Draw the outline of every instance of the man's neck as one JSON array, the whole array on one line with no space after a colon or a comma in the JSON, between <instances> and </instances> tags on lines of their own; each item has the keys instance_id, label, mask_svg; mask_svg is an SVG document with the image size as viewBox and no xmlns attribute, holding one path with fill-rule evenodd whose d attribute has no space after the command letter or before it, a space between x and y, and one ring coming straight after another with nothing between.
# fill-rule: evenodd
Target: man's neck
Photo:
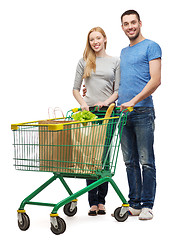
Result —
<instances>
[{"instance_id":1,"label":"man's neck","mask_svg":"<svg viewBox=\"0 0 174 240\"><path fill-rule=\"evenodd\" d=\"M144 40L145 38L140 34L136 39L132 40L130 40L130 46L133 46L140 42Z\"/></svg>"}]
</instances>

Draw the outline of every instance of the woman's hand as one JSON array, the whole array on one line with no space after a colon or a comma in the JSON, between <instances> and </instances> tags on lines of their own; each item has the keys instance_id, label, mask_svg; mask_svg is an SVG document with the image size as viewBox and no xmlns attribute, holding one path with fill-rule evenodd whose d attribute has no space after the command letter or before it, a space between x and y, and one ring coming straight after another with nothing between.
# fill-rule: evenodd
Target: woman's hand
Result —
<instances>
[{"instance_id":1,"label":"woman's hand","mask_svg":"<svg viewBox=\"0 0 174 240\"><path fill-rule=\"evenodd\" d=\"M109 106L110 104L115 102L118 97L118 93L116 92L114 92L110 97L103 102L98 102L93 106L97 106L98 104L99 108L102 108L104 106Z\"/></svg>"},{"instance_id":2,"label":"woman's hand","mask_svg":"<svg viewBox=\"0 0 174 240\"><path fill-rule=\"evenodd\" d=\"M99 106L99 110L100 109L104 106L108 106L108 104L105 100L104 102L98 102L93 106Z\"/></svg>"},{"instance_id":3,"label":"woman's hand","mask_svg":"<svg viewBox=\"0 0 174 240\"><path fill-rule=\"evenodd\" d=\"M77 100L81 107L82 111L85 110L89 111L89 107L82 97L81 96L79 90L74 89L73 92L73 94L76 100Z\"/></svg>"},{"instance_id":4,"label":"woman's hand","mask_svg":"<svg viewBox=\"0 0 174 240\"><path fill-rule=\"evenodd\" d=\"M85 110L89 111L89 106L85 103L81 105L81 107L82 111Z\"/></svg>"}]
</instances>

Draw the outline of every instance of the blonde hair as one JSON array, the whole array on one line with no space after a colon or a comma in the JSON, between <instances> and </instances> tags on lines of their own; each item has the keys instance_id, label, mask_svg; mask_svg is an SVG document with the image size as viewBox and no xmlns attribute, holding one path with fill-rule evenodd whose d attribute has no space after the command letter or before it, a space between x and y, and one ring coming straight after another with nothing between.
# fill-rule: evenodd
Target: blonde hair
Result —
<instances>
[{"instance_id":1,"label":"blonde hair","mask_svg":"<svg viewBox=\"0 0 174 240\"><path fill-rule=\"evenodd\" d=\"M99 32L104 36L102 37L106 38L106 35L104 31L101 27L95 27L91 29L88 34L87 39L86 45L83 55L83 59L85 60L86 64L84 71L83 78L91 77L90 76L93 69L94 73L96 70L96 56L95 51L91 48L90 44L89 39L90 34L95 31L98 32ZM107 40L104 44L105 48L106 49Z\"/></svg>"}]
</instances>

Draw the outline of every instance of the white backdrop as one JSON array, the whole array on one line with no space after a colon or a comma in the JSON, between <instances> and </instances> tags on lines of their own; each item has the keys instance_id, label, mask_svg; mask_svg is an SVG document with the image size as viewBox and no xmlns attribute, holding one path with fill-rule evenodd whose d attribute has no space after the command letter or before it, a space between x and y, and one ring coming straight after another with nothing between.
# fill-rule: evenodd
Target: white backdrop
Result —
<instances>
[{"instance_id":1,"label":"white backdrop","mask_svg":"<svg viewBox=\"0 0 174 240\"><path fill-rule=\"evenodd\" d=\"M0 173L1 195L0 199L1 207L1 228L0 235L4 238L33 239L39 236L44 240L53 239L86 238L90 237L104 239L108 236L113 237L122 237L132 239L145 239L149 237L166 236L173 233L169 222L173 221L172 214L173 153L173 110L172 106L173 80L173 9L172 1L168 0L164 1L150 0L143 1L135 0L116 1L112 0L103 1L95 0L82 1L78 0L68 0L64 1L52 0L1 0L0 5L0 69L1 91L0 95L1 117L0 149L1 163ZM78 214L72 218L65 217L61 208L59 214L67 222L67 230L63 235L57 236L53 235L49 229L49 216L51 208L31 206L26 206L27 213L30 217L31 225L27 232L23 232L18 229L16 221L16 212L21 201L36 188L52 175L48 173L22 172L15 171L13 164L13 149L12 145L13 139L9 124L48 118L47 111L48 107L61 107L65 113L70 109L78 106L72 95L72 89L77 62L82 56L88 31L95 26L100 26L105 30L108 40L107 53L114 56L119 56L121 49L130 43L121 29L120 16L127 9L134 9L139 12L143 23L142 31L143 36L159 43L163 50L162 69L162 84L154 95L156 113L155 147L157 171L157 192L154 210L154 220L145 222L140 221L135 217L130 217L125 223L119 223L109 216L111 212L122 204L110 186L106 204L107 216L87 217L88 208L87 193L78 199ZM37 197L42 201L57 202L68 195L59 182L55 182L51 187L43 192ZM114 179L127 199L128 192L126 175L121 153L120 155ZM85 180L77 180L67 179L74 192L85 186Z\"/></svg>"}]
</instances>

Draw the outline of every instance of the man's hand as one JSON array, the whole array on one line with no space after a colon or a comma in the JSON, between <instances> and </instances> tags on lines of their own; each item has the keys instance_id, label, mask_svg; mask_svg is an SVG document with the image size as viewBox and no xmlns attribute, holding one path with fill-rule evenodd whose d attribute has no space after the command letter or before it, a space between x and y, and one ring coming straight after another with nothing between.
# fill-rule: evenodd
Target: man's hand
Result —
<instances>
[{"instance_id":1,"label":"man's hand","mask_svg":"<svg viewBox=\"0 0 174 240\"><path fill-rule=\"evenodd\" d=\"M87 90L84 84L83 86L83 90L82 88L83 94L82 96L85 97L86 95Z\"/></svg>"},{"instance_id":2,"label":"man's hand","mask_svg":"<svg viewBox=\"0 0 174 240\"><path fill-rule=\"evenodd\" d=\"M128 108L129 107L134 107L135 105L135 104L132 99L131 101L121 104L120 109L120 111L124 111L123 110Z\"/></svg>"}]
</instances>

